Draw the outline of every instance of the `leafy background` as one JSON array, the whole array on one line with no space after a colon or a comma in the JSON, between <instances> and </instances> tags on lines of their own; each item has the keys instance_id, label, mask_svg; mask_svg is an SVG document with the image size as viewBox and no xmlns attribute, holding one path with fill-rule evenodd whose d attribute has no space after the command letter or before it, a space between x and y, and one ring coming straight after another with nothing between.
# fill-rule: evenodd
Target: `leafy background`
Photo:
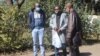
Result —
<instances>
[{"instance_id":1,"label":"leafy background","mask_svg":"<svg viewBox=\"0 0 100 56\"><path fill-rule=\"evenodd\" d=\"M74 7L79 14L79 15L81 19L82 24L83 36L83 40L94 39L96 39L96 41L99 40L100 36L99 37L100 33L100 21L99 17L93 21L93 24L90 23L90 19L88 19L88 15L98 14L97 15L98 17L100 14L100 13L96 12L93 10L93 6L92 2L84 2L81 0L69 0L71 1L67 0L25 0L23 4L19 10L18 6L16 4L9 6L11 5L6 4L5 0L1 1L3 2L0 2L0 49L1 53L3 51L10 51L25 50L31 48L32 48L32 43L31 30L29 29L28 22L28 14L31 9L32 8L34 3L39 2L41 3L43 9L45 10L47 19L46 23L47 25L46 24L45 37L45 45L47 49L50 49L51 47L51 33L50 29L48 25L49 23L49 19L48 19L51 15L53 13L53 9L55 5L60 5L62 8L63 10L65 5L67 2L72 2L74 5Z\"/></svg>"}]
</instances>

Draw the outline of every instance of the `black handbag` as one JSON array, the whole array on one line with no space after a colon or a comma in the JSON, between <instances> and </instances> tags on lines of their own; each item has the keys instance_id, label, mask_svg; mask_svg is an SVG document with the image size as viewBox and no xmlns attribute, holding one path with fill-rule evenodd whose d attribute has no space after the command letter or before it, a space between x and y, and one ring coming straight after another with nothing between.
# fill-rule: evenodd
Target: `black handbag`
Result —
<instances>
[{"instance_id":1,"label":"black handbag","mask_svg":"<svg viewBox=\"0 0 100 56\"><path fill-rule=\"evenodd\" d=\"M82 45L82 41L80 32L77 32L74 37L73 40L73 45L76 46L81 46Z\"/></svg>"},{"instance_id":2,"label":"black handbag","mask_svg":"<svg viewBox=\"0 0 100 56\"><path fill-rule=\"evenodd\" d=\"M74 16L76 16L75 25L76 29L76 33L72 41L73 41L73 45L76 46L81 46L82 44L81 33L83 33L79 30L79 26L82 26L77 24L80 24L78 20L81 19L76 15ZM78 19L78 18L79 18L80 19Z\"/></svg>"}]
</instances>

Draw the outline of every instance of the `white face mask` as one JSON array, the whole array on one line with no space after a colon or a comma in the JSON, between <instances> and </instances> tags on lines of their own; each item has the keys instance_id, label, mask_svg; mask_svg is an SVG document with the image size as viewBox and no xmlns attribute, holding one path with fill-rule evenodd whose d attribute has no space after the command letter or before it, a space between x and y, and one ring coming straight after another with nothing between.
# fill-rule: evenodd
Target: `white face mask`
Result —
<instances>
[{"instance_id":1,"label":"white face mask","mask_svg":"<svg viewBox=\"0 0 100 56\"><path fill-rule=\"evenodd\" d=\"M36 11L40 11L40 7L36 7L35 9Z\"/></svg>"}]
</instances>

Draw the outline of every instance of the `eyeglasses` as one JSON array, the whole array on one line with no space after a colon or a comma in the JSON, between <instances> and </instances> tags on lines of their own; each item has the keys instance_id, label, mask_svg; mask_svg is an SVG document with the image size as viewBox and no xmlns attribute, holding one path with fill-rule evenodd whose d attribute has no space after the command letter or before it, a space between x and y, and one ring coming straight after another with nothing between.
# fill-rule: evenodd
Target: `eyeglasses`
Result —
<instances>
[{"instance_id":1,"label":"eyeglasses","mask_svg":"<svg viewBox=\"0 0 100 56\"><path fill-rule=\"evenodd\" d=\"M58 9L53 9L56 10L60 10Z\"/></svg>"}]
</instances>

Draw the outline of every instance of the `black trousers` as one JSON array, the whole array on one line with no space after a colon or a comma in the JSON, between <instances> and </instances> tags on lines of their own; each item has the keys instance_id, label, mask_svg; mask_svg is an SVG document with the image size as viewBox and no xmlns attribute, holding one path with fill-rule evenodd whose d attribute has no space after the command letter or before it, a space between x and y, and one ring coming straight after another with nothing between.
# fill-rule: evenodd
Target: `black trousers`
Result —
<instances>
[{"instance_id":1,"label":"black trousers","mask_svg":"<svg viewBox=\"0 0 100 56\"><path fill-rule=\"evenodd\" d=\"M69 55L72 56L80 56L79 46L69 46Z\"/></svg>"},{"instance_id":2,"label":"black trousers","mask_svg":"<svg viewBox=\"0 0 100 56\"><path fill-rule=\"evenodd\" d=\"M65 44L62 44L62 48L61 49L63 50L62 54L64 55L62 56L66 56L67 55L66 46ZM61 56L59 53L59 48L56 48L55 46L55 56Z\"/></svg>"}]
</instances>

